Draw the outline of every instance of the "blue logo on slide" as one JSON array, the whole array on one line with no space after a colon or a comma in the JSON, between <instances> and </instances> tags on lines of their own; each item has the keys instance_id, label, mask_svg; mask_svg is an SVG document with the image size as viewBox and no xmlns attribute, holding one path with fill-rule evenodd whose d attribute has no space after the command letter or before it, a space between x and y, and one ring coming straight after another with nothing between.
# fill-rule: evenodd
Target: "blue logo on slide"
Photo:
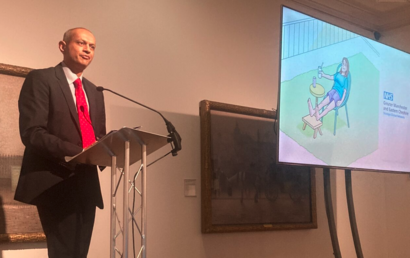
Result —
<instances>
[{"instance_id":1,"label":"blue logo on slide","mask_svg":"<svg viewBox=\"0 0 410 258\"><path fill-rule=\"evenodd\" d=\"M388 92L384 91L384 99L388 100L393 101L393 93Z\"/></svg>"}]
</instances>

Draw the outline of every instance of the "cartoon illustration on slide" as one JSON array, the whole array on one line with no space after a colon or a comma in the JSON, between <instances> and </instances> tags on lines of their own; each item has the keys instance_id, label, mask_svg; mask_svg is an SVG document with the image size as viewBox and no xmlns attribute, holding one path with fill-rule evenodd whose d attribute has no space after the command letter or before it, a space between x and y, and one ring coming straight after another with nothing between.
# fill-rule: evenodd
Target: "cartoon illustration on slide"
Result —
<instances>
[{"instance_id":1,"label":"cartoon illustration on slide","mask_svg":"<svg viewBox=\"0 0 410 258\"><path fill-rule=\"evenodd\" d=\"M310 88L311 94L316 97L315 106L313 106L310 97L308 100L308 107L309 115L303 117L302 120L304 123L303 130L305 130L307 124L314 130L314 140L316 137L318 132L322 135L321 127L322 125L322 118L330 112L330 111L335 110L334 129L334 135L336 135L336 129L338 110L345 105L348 128L350 127L349 122L347 108L347 101L350 93L351 77L349 69L349 62L345 56L333 75L329 75L323 72L322 68L323 64L318 69L318 77L334 81L334 83L330 91L325 95L324 87L316 82L316 77L313 77L313 82ZM318 104L318 97L324 97L322 101Z\"/></svg>"},{"instance_id":2,"label":"cartoon illustration on slide","mask_svg":"<svg viewBox=\"0 0 410 258\"><path fill-rule=\"evenodd\" d=\"M283 161L293 161L296 154L300 163L331 164L343 167L352 164L376 151L379 144L380 81L389 81L396 78L382 77L380 70L384 73L391 68L383 62L388 56L382 56L378 45L366 38L330 24L293 11L288 9L289 14L283 22L282 35L282 42L279 120L279 149L284 148L286 152L281 152L280 157ZM343 151L344 155L334 155Z\"/></svg>"}]
</instances>

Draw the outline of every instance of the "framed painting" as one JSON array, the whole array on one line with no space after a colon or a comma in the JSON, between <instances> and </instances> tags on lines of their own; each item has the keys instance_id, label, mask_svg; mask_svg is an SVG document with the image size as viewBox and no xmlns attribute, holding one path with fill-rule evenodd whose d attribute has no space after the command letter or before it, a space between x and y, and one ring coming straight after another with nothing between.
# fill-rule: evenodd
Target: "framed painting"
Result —
<instances>
[{"instance_id":1,"label":"framed painting","mask_svg":"<svg viewBox=\"0 0 410 258\"><path fill-rule=\"evenodd\" d=\"M18 120L19 115L18 110L18 99L21 87L25 77L31 69L27 68L3 64L0 63L0 105L2 108L0 110L0 174L0 242L32 242L45 241L45 237L38 216L36 207L15 201L14 198L14 193L17 183L19 177L24 147L20 140Z\"/></svg>"},{"instance_id":2,"label":"framed painting","mask_svg":"<svg viewBox=\"0 0 410 258\"><path fill-rule=\"evenodd\" d=\"M280 165L276 163L276 133L275 129L276 111L265 110L204 100L200 104L201 144L201 183L202 233L250 231L259 231L293 229L306 229L317 228L315 175L314 170L308 167Z\"/></svg>"}]
</instances>

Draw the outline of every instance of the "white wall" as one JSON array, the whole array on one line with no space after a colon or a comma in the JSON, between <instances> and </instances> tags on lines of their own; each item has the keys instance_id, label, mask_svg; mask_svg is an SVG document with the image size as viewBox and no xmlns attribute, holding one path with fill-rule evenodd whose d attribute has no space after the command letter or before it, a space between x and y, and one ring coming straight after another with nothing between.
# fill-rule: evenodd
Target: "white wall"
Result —
<instances>
[{"instance_id":1,"label":"white wall","mask_svg":"<svg viewBox=\"0 0 410 258\"><path fill-rule=\"evenodd\" d=\"M200 148L198 104L204 99L266 109L276 108L277 87L278 83L280 1L211 0L207 1L185 0L132 1L128 0L108 1L91 0L51 1L0 0L0 62L34 68L50 67L62 60L56 45L66 29L82 25L92 30L97 38L97 49L95 59L84 75L96 84L105 86L157 108L175 125L183 138L183 149L177 157L169 157L150 169L148 181L148 207L149 257L207 258L234 257L332 257L332 250L324 206L322 173L317 173L317 193L318 229L308 230L219 234L202 235L200 231L200 196L186 199L183 195L183 179L197 179L197 190L200 191ZM410 214L410 207L406 202L410 194L408 188L410 179L406 176L353 172L356 208L363 249L366 257L409 257L408 247L410 223L406 219ZM106 93L109 130L125 125L142 125L145 130L166 134L163 122L155 115ZM345 204L342 171L338 171L334 179L337 217L342 252L352 258L354 253ZM109 258L109 209L98 211L89 257ZM45 243L33 244L0 244L1 258L46 257ZM410 35L405 28L382 35L381 41L409 50L408 44ZM318 16L367 36L371 34L320 13L302 7L301 10ZM104 171L100 176L107 206L109 201L110 174ZM296 4L283 0L287 5L297 8Z\"/></svg>"}]
</instances>

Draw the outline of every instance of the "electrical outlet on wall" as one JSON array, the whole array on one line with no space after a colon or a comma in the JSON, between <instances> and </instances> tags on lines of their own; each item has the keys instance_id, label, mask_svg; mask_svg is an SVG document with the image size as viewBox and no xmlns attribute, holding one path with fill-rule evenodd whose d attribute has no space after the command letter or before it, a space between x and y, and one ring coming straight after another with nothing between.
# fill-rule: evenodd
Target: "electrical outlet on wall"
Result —
<instances>
[{"instance_id":1,"label":"electrical outlet on wall","mask_svg":"<svg viewBox=\"0 0 410 258\"><path fill-rule=\"evenodd\" d=\"M184 179L184 187L185 197L196 197L196 179Z\"/></svg>"}]
</instances>

